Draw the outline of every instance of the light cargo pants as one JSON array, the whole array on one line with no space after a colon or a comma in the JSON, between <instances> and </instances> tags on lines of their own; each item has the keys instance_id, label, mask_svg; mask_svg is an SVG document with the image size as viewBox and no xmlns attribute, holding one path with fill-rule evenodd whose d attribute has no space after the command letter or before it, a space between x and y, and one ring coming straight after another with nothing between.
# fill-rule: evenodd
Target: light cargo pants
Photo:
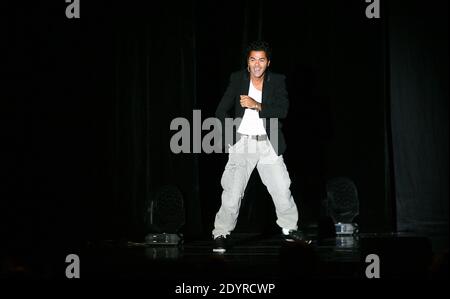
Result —
<instances>
[{"instance_id":1,"label":"light cargo pants","mask_svg":"<svg viewBox=\"0 0 450 299\"><path fill-rule=\"evenodd\" d=\"M243 198L245 189L251 174L256 166L262 182L265 184L273 200L276 210L277 219L276 223L282 228L289 229L297 229L298 213L297 207L291 194L290 189L291 181L285 164L282 155L278 156L275 152L269 140L260 141L243 136L236 144L229 148L229 158L221 179L221 184L223 188L221 206L215 217L214 229L212 233L214 238L222 235L226 236L235 228L240 208L241 200Z\"/></svg>"}]
</instances>

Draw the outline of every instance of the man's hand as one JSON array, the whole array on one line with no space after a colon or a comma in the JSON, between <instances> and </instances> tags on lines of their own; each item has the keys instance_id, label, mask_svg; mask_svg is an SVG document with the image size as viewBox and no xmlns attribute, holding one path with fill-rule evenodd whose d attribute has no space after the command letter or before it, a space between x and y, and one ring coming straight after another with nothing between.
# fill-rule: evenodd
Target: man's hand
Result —
<instances>
[{"instance_id":1,"label":"man's hand","mask_svg":"<svg viewBox=\"0 0 450 299\"><path fill-rule=\"evenodd\" d=\"M261 110L261 107L259 103L257 102L252 98L247 95L240 95L240 103L241 107L245 108L256 109L259 111Z\"/></svg>"}]
</instances>

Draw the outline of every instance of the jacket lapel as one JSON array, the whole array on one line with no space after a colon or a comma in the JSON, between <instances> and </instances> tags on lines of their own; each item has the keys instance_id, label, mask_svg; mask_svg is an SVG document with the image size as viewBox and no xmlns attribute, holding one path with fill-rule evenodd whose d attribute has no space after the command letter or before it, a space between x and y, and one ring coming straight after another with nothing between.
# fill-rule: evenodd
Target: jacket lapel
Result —
<instances>
[{"instance_id":1,"label":"jacket lapel","mask_svg":"<svg viewBox=\"0 0 450 299\"><path fill-rule=\"evenodd\" d=\"M250 77L248 73L249 72L245 72L243 76L243 81L242 79L241 84L240 95L248 95L249 86L250 82Z\"/></svg>"},{"instance_id":2,"label":"jacket lapel","mask_svg":"<svg viewBox=\"0 0 450 299\"><path fill-rule=\"evenodd\" d=\"M236 114L237 114L236 117L238 117L242 118L244 114L245 110L244 108L240 106L240 95L248 95L249 86L250 82L250 78L248 72L246 71L244 71L242 78L242 79L240 82L239 90L239 94L236 97L236 107L238 108Z\"/></svg>"},{"instance_id":3,"label":"jacket lapel","mask_svg":"<svg viewBox=\"0 0 450 299\"><path fill-rule=\"evenodd\" d=\"M267 71L265 75L262 93L262 103L266 103L270 102L270 97L272 90L271 77L270 72Z\"/></svg>"}]
</instances>

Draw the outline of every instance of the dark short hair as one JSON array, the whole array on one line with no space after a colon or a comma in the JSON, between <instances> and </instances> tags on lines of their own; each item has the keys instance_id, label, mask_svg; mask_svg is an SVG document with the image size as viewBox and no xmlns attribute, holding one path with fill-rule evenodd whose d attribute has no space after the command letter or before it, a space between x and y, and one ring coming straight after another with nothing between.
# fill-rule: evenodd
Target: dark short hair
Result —
<instances>
[{"instance_id":1,"label":"dark short hair","mask_svg":"<svg viewBox=\"0 0 450 299\"><path fill-rule=\"evenodd\" d=\"M271 56L271 49L268 43L264 41L252 41L247 47L245 51L246 56L245 59L247 60L249 56L251 51L264 51L266 54L268 60L270 60Z\"/></svg>"}]
</instances>

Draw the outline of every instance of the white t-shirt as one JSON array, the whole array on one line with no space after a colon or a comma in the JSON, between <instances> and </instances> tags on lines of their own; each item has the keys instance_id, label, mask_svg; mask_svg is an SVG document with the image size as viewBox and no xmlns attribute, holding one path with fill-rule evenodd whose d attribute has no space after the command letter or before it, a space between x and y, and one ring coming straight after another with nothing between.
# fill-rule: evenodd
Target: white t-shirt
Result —
<instances>
[{"instance_id":1,"label":"white t-shirt","mask_svg":"<svg viewBox=\"0 0 450 299\"><path fill-rule=\"evenodd\" d=\"M238 130L238 133L242 134L251 135L267 135L263 124L263 120L259 116L259 110L246 108L244 114L243 118ZM252 83L251 79L249 89L248 96L252 98L259 103L263 102L262 101L262 91L257 90Z\"/></svg>"}]
</instances>

